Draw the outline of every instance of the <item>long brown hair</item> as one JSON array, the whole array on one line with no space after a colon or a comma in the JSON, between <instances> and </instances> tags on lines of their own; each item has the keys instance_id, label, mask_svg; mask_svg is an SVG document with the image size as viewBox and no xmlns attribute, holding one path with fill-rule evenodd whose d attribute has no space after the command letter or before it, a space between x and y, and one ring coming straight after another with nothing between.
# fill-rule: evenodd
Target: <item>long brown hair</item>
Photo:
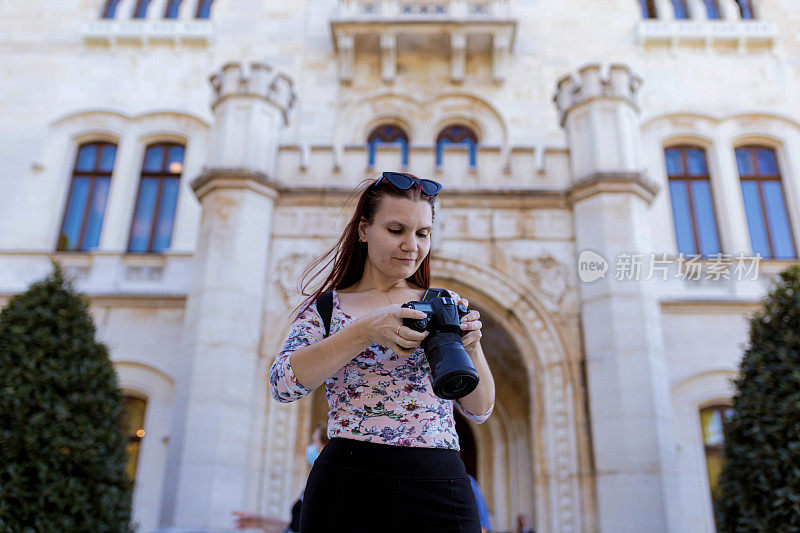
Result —
<instances>
[{"instance_id":1,"label":"long brown hair","mask_svg":"<svg viewBox=\"0 0 800 533\"><path fill-rule=\"evenodd\" d=\"M368 179L361 182L351 193L345 205L349 204L354 197L358 196L356 208L341 237L327 252L313 261L303 272L300 279L301 295L310 297L297 307L305 305L298 315L304 312L324 293L329 290L347 288L358 282L362 277L367 255L367 243L359 241L358 227L362 217L368 224L372 224L383 197L390 196L409 199L413 201L426 200L431 206L432 214L435 218L435 198L423 194L420 185L416 182L408 190L400 190L384 179L376 186L378 179ZM430 251L415 273L405 280L421 288L430 288ZM307 294L306 289L332 262L334 266L327 278L313 294ZM324 261L324 266L308 279L309 275Z\"/></svg>"}]
</instances>

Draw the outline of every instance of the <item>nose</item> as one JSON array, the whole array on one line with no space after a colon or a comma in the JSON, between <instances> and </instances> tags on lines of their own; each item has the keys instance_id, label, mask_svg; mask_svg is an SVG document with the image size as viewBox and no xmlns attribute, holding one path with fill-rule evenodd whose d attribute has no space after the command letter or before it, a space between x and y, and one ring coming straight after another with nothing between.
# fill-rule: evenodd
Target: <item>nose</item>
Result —
<instances>
[{"instance_id":1,"label":"nose","mask_svg":"<svg viewBox=\"0 0 800 533\"><path fill-rule=\"evenodd\" d=\"M401 243L401 250L408 252L415 252L419 249L418 243L417 236L412 233Z\"/></svg>"}]
</instances>

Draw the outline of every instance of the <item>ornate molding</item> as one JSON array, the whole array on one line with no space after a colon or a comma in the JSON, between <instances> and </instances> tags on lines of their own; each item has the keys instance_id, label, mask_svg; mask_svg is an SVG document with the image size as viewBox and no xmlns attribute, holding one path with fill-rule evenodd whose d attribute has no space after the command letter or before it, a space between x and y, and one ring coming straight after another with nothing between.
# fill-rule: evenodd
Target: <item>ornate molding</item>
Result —
<instances>
[{"instance_id":1,"label":"ornate molding","mask_svg":"<svg viewBox=\"0 0 800 533\"><path fill-rule=\"evenodd\" d=\"M658 184L645 178L641 172L597 172L580 179L567 188L566 192L568 202L570 206L589 197L605 192L630 193L639 196L649 204L653 200L661 188Z\"/></svg>"},{"instance_id":2,"label":"ornate molding","mask_svg":"<svg viewBox=\"0 0 800 533\"><path fill-rule=\"evenodd\" d=\"M316 256L309 253L293 253L282 258L277 262L275 270L276 274L275 278L284 301L289 306L292 298L298 294L297 287L297 283L305 267L310 264Z\"/></svg>"},{"instance_id":3,"label":"ornate molding","mask_svg":"<svg viewBox=\"0 0 800 533\"><path fill-rule=\"evenodd\" d=\"M278 182L260 172L247 169L235 169L205 168L200 175L190 182L190 186L200 202L210 192L219 188L233 189L238 188L246 188L262 194L273 199L277 198L280 187Z\"/></svg>"},{"instance_id":4,"label":"ornate molding","mask_svg":"<svg viewBox=\"0 0 800 533\"><path fill-rule=\"evenodd\" d=\"M565 264L558 261L555 257L548 253L548 254L530 258L516 258L517 262L521 263L525 276L530 282L532 286L539 290L541 295L550 303L557 307L560 306L566 293L568 286L568 270Z\"/></svg>"}]
</instances>

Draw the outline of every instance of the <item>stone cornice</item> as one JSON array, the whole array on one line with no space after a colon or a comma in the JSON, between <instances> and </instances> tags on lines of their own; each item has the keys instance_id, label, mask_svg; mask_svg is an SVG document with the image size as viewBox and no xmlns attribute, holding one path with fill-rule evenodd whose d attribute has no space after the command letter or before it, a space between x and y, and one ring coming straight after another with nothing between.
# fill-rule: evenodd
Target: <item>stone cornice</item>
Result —
<instances>
[{"instance_id":1,"label":"stone cornice","mask_svg":"<svg viewBox=\"0 0 800 533\"><path fill-rule=\"evenodd\" d=\"M242 188L251 190L273 199L277 198L280 187L278 182L262 173L246 169L206 169L189 184L200 202L205 195L217 188L225 188L229 189Z\"/></svg>"},{"instance_id":2,"label":"stone cornice","mask_svg":"<svg viewBox=\"0 0 800 533\"><path fill-rule=\"evenodd\" d=\"M566 190L567 200L570 206L582 200L601 193L625 193L638 195L649 204L660 190L660 185L646 179L641 172L597 172L580 179Z\"/></svg>"}]
</instances>

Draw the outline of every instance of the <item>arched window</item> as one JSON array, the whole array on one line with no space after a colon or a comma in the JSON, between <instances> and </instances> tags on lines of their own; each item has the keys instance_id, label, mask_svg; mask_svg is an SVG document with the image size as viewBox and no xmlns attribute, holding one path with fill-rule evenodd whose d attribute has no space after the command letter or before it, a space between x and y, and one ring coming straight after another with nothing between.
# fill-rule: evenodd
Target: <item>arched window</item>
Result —
<instances>
[{"instance_id":1,"label":"arched window","mask_svg":"<svg viewBox=\"0 0 800 533\"><path fill-rule=\"evenodd\" d=\"M721 15L719 7L717 0L704 0L705 5L707 13L707 19L721 19Z\"/></svg>"},{"instance_id":2,"label":"arched window","mask_svg":"<svg viewBox=\"0 0 800 533\"><path fill-rule=\"evenodd\" d=\"M123 426L127 439L127 459L126 470L130 478L135 481L139 455L142 441L145 435L144 425L147 401L138 397L129 395L123 395Z\"/></svg>"},{"instance_id":3,"label":"arched window","mask_svg":"<svg viewBox=\"0 0 800 533\"><path fill-rule=\"evenodd\" d=\"M640 0L640 5L643 19L653 19L657 18L657 13L655 4L655 0Z\"/></svg>"},{"instance_id":4,"label":"arched window","mask_svg":"<svg viewBox=\"0 0 800 533\"><path fill-rule=\"evenodd\" d=\"M755 14L753 9L752 0L737 0L742 20L743 19L755 19Z\"/></svg>"},{"instance_id":5,"label":"arched window","mask_svg":"<svg viewBox=\"0 0 800 533\"><path fill-rule=\"evenodd\" d=\"M120 0L106 0L106 2L103 11L102 18L113 19L115 16L117 5Z\"/></svg>"},{"instance_id":6,"label":"arched window","mask_svg":"<svg viewBox=\"0 0 800 533\"><path fill-rule=\"evenodd\" d=\"M390 125L376 127L368 137L368 163L369 167L374 167L376 150L377 146L399 146L401 149L401 163L403 167L408 167L408 146L409 142L407 134L398 126Z\"/></svg>"},{"instance_id":7,"label":"arched window","mask_svg":"<svg viewBox=\"0 0 800 533\"><path fill-rule=\"evenodd\" d=\"M116 152L116 145L108 142L85 143L79 147L73 171L67 205L62 223L57 245L57 251L90 251L98 246L104 213Z\"/></svg>"},{"instance_id":8,"label":"arched window","mask_svg":"<svg viewBox=\"0 0 800 533\"><path fill-rule=\"evenodd\" d=\"M142 19L146 18L146 14L150 0L136 0L136 2L133 14L133 18L138 19Z\"/></svg>"},{"instance_id":9,"label":"arched window","mask_svg":"<svg viewBox=\"0 0 800 533\"><path fill-rule=\"evenodd\" d=\"M723 426L730 421L733 410L729 405L713 405L700 410L700 417L706 462L708 480L712 498L715 506L719 496L718 478L725 465L724 446L724 435Z\"/></svg>"},{"instance_id":10,"label":"arched window","mask_svg":"<svg viewBox=\"0 0 800 533\"><path fill-rule=\"evenodd\" d=\"M182 0L168 0L165 10L164 17L166 19L177 19L179 16L180 5Z\"/></svg>"},{"instance_id":11,"label":"arched window","mask_svg":"<svg viewBox=\"0 0 800 533\"><path fill-rule=\"evenodd\" d=\"M674 9L675 19L689 19L689 13L687 4L687 0L672 0L673 5Z\"/></svg>"},{"instance_id":12,"label":"arched window","mask_svg":"<svg viewBox=\"0 0 800 533\"><path fill-rule=\"evenodd\" d=\"M147 147L144 160L134 218L131 230L129 252L158 253L168 249L170 245L181 174L183 168L184 146L174 143L159 143Z\"/></svg>"},{"instance_id":13,"label":"arched window","mask_svg":"<svg viewBox=\"0 0 800 533\"><path fill-rule=\"evenodd\" d=\"M703 148L691 146L678 146L665 149L665 155L674 222L679 252L692 255L698 254L706 256L720 252L717 226L705 151Z\"/></svg>"},{"instance_id":14,"label":"arched window","mask_svg":"<svg viewBox=\"0 0 800 533\"><path fill-rule=\"evenodd\" d=\"M476 135L470 128L463 126L449 126L440 132L437 138L436 145L436 164L438 168L442 165L444 147L457 145L467 147L470 167L474 168L476 165L476 151L478 140Z\"/></svg>"},{"instance_id":15,"label":"arched window","mask_svg":"<svg viewBox=\"0 0 800 533\"><path fill-rule=\"evenodd\" d=\"M214 0L198 0L197 9L196 13L195 18L202 19L206 19L210 18L211 10L211 6Z\"/></svg>"},{"instance_id":16,"label":"arched window","mask_svg":"<svg viewBox=\"0 0 800 533\"><path fill-rule=\"evenodd\" d=\"M775 152L772 148L754 145L739 147L735 151L753 252L767 258L792 259L797 257L787 210L781 177Z\"/></svg>"}]
</instances>

